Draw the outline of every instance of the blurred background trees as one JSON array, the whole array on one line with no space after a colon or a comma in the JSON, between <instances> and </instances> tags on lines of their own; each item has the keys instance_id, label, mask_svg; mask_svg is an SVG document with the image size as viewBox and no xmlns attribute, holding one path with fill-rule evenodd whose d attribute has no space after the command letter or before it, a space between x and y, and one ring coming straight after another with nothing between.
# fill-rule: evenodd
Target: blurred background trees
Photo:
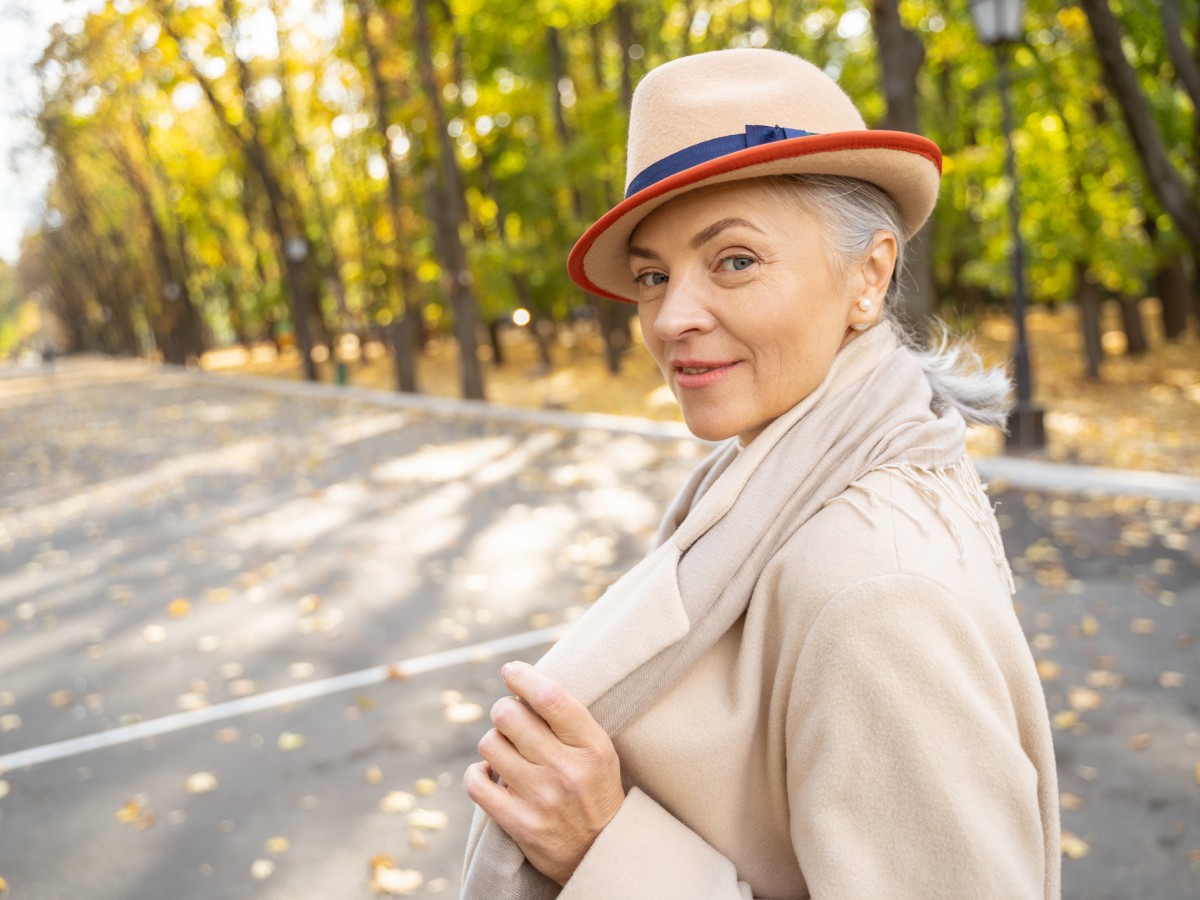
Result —
<instances>
[{"instance_id":1,"label":"blurred background trees","mask_svg":"<svg viewBox=\"0 0 1200 900\"><path fill-rule=\"evenodd\" d=\"M496 333L514 320L528 324L550 367L552 336L567 323L585 323L602 337L614 372L629 341L629 308L583 295L565 277L564 258L577 235L623 195L623 139L632 87L650 67L686 53L737 46L775 47L799 53L826 68L856 100L871 125L924 132L944 148L944 181L938 209L914 257L910 310L919 322L938 312L971 317L1004 303L1010 288L1002 134L992 55L977 43L965 0L677 0L114 0L56 30L38 66L41 135L56 167L41 226L27 236L16 271L0 268L1 353L17 295L38 297L63 329L63 349L161 357L179 364L216 345L270 341L299 348L309 379L343 340L381 342L394 358L398 389L419 390L414 359L434 336L450 336L459 344L462 394L486 394L477 345L490 341L496 362L504 353ZM1028 0L1025 42L1012 56L1022 219L1033 302L1080 304L1091 370L1098 373L1100 304L1120 303L1130 351L1143 347L1140 298L1157 296L1167 339L1179 339L1196 319L1200 252L1199 8L1187 0Z\"/></svg>"}]
</instances>

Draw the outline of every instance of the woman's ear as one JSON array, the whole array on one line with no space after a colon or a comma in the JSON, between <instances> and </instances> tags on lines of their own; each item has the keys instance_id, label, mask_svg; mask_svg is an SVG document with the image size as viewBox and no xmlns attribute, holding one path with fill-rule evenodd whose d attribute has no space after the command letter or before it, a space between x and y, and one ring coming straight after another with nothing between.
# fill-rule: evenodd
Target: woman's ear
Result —
<instances>
[{"instance_id":1,"label":"woman's ear","mask_svg":"<svg viewBox=\"0 0 1200 900\"><path fill-rule=\"evenodd\" d=\"M882 308L895 269L897 254L897 239L891 232L882 230L876 233L869 250L860 267L860 275L862 279L862 287L861 296L870 298L878 308Z\"/></svg>"}]
</instances>

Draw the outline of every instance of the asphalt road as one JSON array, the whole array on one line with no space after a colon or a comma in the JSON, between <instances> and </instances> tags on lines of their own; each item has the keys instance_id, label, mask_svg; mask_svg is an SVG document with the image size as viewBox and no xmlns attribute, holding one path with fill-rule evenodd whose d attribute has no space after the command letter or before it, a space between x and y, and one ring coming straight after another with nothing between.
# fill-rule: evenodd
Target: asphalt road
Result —
<instances>
[{"instance_id":1,"label":"asphalt road","mask_svg":"<svg viewBox=\"0 0 1200 900\"><path fill-rule=\"evenodd\" d=\"M534 660L545 645L489 655L488 642L570 621L645 550L662 507L704 448L664 431L572 426L565 417L484 416L467 407L417 408L367 401L361 392L242 386L217 378L112 362L66 360L53 372L0 379L0 759L26 749L42 757L0 773L0 874L13 900L215 898L366 898L385 885L415 896L456 896L470 805L458 782L484 726L480 717L499 694L498 664L514 655ZM1072 900L1200 897L1200 640L1200 503L996 484L992 489L1019 584L1017 609L1041 669L1054 722L1070 857L1064 857L1064 896ZM346 686L334 678L465 647L469 661L435 658L433 671ZM61 744L91 735L135 739L98 748ZM178 714L153 738L130 731ZM269 694L284 688L313 695L308 699Z\"/></svg>"}]
</instances>

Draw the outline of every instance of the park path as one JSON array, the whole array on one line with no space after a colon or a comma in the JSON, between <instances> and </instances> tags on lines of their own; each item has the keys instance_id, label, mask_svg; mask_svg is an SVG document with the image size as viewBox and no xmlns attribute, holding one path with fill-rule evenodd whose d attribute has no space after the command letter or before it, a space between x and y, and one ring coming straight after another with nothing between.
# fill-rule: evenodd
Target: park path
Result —
<instances>
[{"instance_id":1,"label":"park path","mask_svg":"<svg viewBox=\"0 0 1200 900\"><path fill-rule=\"evenodd\" d=\"M569 622L645 550L662 506L705 449L672 426L512 411L318 386L243 380L102 360L64 360L51 372L14 373L0 380L0 872L14 900L160 900L164 897L366 898L376 885L455 897L470 807L458 784L500 688L495 669L509 654L533 660L545 650L546 630ZM1135 474L1050 470L1048 484L996 462L994 495L1018 582L1017 609L1043 676L1054 721L1068 843L1063 880L1067 899L1200 897L1200 582L1200 499L1186 480L1160 484L1150 498ZM98 748L67 743L96 735L137 738ZM385 668L404 660L426 660L429 672ZM497 653L491 642L514 636L522 649ZM129 730L166 722L153 737Z\"/></svg>"}]
</instances>

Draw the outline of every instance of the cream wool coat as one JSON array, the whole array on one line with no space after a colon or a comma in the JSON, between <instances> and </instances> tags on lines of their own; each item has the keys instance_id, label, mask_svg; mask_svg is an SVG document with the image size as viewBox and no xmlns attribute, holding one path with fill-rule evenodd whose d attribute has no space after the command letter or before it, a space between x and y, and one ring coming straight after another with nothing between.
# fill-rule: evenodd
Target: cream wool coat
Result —
<instances>
[{"instance_id":1,"label":"cream wool coat","mask_svg":"<svg viewBox=\"0 0 1200 900\"><path fill-rule=\"evenodd\" d=\"M903 476L885 469L872 472L808 520L763 571L745 614L688 674L620 732L615 742L629 794L560 894L561 900L686 900L749 898L1024 900L1059 897L1059 821L1055 764L1043 692L1011 602L1008 570L997 550L996 526L975 492L920 471ZM616 647L605 667L620 671L622 650Z\"/></svg>"}]
</instances>

